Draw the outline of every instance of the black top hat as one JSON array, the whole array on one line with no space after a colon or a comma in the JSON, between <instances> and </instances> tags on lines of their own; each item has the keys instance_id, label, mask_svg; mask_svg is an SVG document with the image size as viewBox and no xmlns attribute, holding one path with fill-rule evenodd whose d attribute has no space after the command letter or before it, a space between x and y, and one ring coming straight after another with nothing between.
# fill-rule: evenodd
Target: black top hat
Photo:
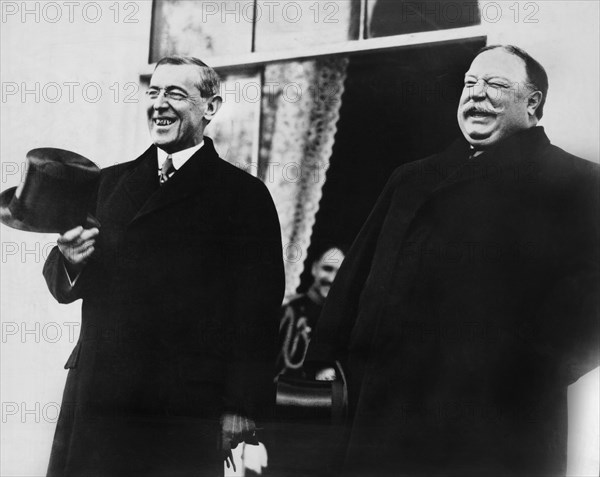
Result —
<instances>
[{"instance_id":1,"label":"black top hat","mask_svg":"<svg viewBox=\"0 0 600 477\"><path fill-rule=\"evenodd\" d=\"M88 213L97 187L100 170L93 162L80 155L70 151L54 148L39 148L27 152L26 170L18 187L8 189L0 194L0 221L13 228L27 231L49 233L62 233L79 225L88 227L99 226L98 221Z\"/></svg>"}]
</instances>

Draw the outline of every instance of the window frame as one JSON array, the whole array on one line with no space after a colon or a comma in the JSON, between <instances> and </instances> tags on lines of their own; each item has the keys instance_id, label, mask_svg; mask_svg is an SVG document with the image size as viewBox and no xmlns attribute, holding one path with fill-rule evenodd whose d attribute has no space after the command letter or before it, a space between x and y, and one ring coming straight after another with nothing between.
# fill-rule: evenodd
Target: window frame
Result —
<instances>
[{"instance_id":1,"label":"window frame","mask_svg":"<svg viewBox=\"0 0 600 477\"><path fill-rule=\"evenodd\" d=\"M349 55L374 52L391 51L399 49L467 40L487 39L487 33L482 25L430 31L375 38L352 40L326 45L320 45L297 49L263 52L254 52L233 56L217 56L207 59L209 65L222 75L235 74L255 71L267 64L288 61L300 61L324 56L343 55ZM140 74L142 80L147 82L157 63L150 63Z\"/></svg>"}]
</instances>

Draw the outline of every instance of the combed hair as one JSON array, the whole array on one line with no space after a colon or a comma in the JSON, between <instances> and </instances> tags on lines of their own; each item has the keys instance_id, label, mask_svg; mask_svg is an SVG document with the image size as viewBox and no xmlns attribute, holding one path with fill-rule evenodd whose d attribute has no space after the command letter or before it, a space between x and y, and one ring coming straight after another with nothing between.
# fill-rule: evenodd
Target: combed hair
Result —
<instances>
[{"instance_id":1,"label":"combed hair","mask_svg":"<svg viewBox=\"0 0 600 477\"><path fill-rule=\"evenodd\" d=\"M347 248L346 244L343 244L331 241L327 241L322 243L314 245L315 251L315 257L313 261L314 262L321 260L325 254L329 251L333 249L337 249L341 251L345 256L347 253Z\"/></svg>"},{"instance_id":2,"label":"combed hair","mask_svg":"<svg viewBox=\"0 0 600 477\"><path fill-rule=\"evenodd\" d=\"M537 118L541 119L543 115L543 111L547 96L549 85L548 77L546 71L542 65L524 50L513 45L503 45L498 44L484 47L478 51L477 55L489 50L497 49L499 48L522 59L525 64L527 79L530 87L542 93L542 98L540 104L535 113Z\"/></svg>"},{"instance_id":3,"label":"combed hair","mask_svg":"<svg viewBox=\"0 0 600 477\"><path fill-rule=\"evenodd\" d=\"M199 59L194 57L172 55L161 58L157 63L155 69L162 65L193 65L197 66L200 72L200 80L196 85L200 92L203 98L207 98L219 94L220 88L220 78L213 68L212 68Z\"/></svg>"}]
</instances>

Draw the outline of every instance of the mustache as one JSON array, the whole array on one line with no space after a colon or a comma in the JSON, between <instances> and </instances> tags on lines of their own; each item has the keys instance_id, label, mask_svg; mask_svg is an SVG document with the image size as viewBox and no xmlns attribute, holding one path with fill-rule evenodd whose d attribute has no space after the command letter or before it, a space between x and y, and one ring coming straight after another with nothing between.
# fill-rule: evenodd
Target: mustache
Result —
<instances>
[{"instance_id":1,"label":"mustache","mask_svg":"<svg viewBox=\"0 0 600 477\"><path fill-rule=\"evenodd\" d=\"M468 106L464 108L463 112L466 114L477 113L490 114L494 115L497 114L494 110L490 108L486 108L478 105L468 105Z\"/></svg>"}]
</instances>

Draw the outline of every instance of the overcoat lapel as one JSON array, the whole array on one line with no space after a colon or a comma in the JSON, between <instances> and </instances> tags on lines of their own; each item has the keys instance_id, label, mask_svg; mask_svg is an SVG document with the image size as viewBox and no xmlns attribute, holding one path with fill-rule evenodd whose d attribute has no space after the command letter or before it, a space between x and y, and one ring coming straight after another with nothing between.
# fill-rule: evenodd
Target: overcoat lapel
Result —
<instances>
[{"instance_id":1,"label":"overcoat lapel","mask_svg":"<svg viewBox=\"0 0 600 477\"><path fill-rule=\"evenodd\" d=\"M130 172L126 177L123 184L123 188L129 200L128 203L132 204L132 211L131 218L139 211L146 201L154 194L158 187L158 174L157 170L158 166L157 160L156 147L152 145L146 152L135 161L134 166Z\"/></svg>"},{"instance_id":2,"label":"overcoat lapel","mask_svg":"<svg viewBox=\"0 0 600 477\"><path fill-rule=\"evenodd\" d=\"M139 209L137 213L133 218L132 222L178 202L194 194L200 193L205 187L210 178L214 173L214 167L218 160L218 156L210 139L205 138L205 145L198 151L171 177L167 183L157 188L155 191Z\"/></svg>"},{"instance_id":3,"label":"overcoat lapel","mask_svg":"<svg viewBox=\"0 0 600 477\"><path fill-rule=\"evenodd\" d=\"M395 243L402 243L415 218L436 192L456 182L461 176L461 172L468 161L469 149L468 143L462 138L455 141L446 151L430 157L430 159L406 165L407 176L416 175L415 179L402 178L401 185L395 193L399 196L396 200L402 212L396 219L395 233L391 240ZM385 269L393 270L393 260ZM405 184L411 184L407 188Z\"/></svg>"},{"instance_id":4,"label":"overcoat lapel","mask_svg":"<svg viewBox=\"0 0 600 477\"><path fill-rule=\"evenodd\" d=\"M104 176L104 182L111 187L101 185L100 194L104 197L100 205L101 209L97 210L101 222L106 224L110 222L125 225L129 223L144 204L154 193L159 186L157 169L156 148L152 146L131 163L124 164L125 169L119 168L109 168L103 172Z\"/></svg>"},{"instance_id":5,"label":"overcoat lapel","mask_svg":"<svg viewBox=\"0 0 600 477\"><path fill-rule=\"evenodd\" d=\"M549 143L543 127L535 127L516 134L505 140L497 147L471 160L463 161L454 173L450 175L433 190L432 197L448 189L465 182L481 180L492 181L497 180L497 175L508 174L515 178L526 172L533 166L527 158L536 157L535 150ZM456 154L462 146L457 145L447 152L451 155ZM466 141L461 139L462 144L463 149Z\"/></svg>"}]
</instances>

